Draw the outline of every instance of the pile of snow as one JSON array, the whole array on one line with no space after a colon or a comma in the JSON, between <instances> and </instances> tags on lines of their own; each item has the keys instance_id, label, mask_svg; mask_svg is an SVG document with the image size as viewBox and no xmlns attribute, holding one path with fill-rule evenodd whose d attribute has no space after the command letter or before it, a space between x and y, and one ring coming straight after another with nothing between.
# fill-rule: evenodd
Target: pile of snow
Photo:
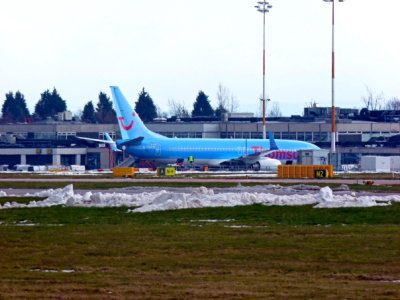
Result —
<instances>
[{"instance_id":1,"label":"pile of snow","mask_svg":"<svg viewBox=\"0 0 400 300\"><path fill-rule=\"evenodd\" d=\"M321 188L317 193L297 194L275 194L267 190L267 192L249 192L245 191L237 192L226 192L214 193L214 190L203 187L194 189L190 192L180 192L163 190L151 192L143 192L134 194L120 193L105 193L99 192L93 193L89 191L82 195L74 193L72 184L62 189L51 189L31 194L24 195L29 196L48 197L42 201L32 201L27 204L22 204L14 202L8 202L3 205L0 205L0 209L30 207L47 207L59 205L74 207L136 207L128 212L144 212L190 208L213 207L225 207L240 206L256 204L261 204L270 206L275 205L283 206L288 205L307 205L315 204L314 208L355 207L365 207L389 205L393 202L400 202L400 195L372 196L363 196L357 197L355 193L335 195L329 187ZM7 194L4 192L0 191L1 196Z\"/></svg>"},{"instance_id":2,"label":"pile of snow","mask_svg":"<svg viewBox=\"0 0 400 300\"><path fill-rule=\"evenodd\" d=\"M329 187L325 187L320 189L318 203L313 207L318 208L328 208L351 207L363 207L382 206L386 206L391 204L391 202L400 202L400 195L382 196L367 196L357 197L355 193L341 195L339 196L335 196L332 191Z\"/></svg>"}]
</instances>

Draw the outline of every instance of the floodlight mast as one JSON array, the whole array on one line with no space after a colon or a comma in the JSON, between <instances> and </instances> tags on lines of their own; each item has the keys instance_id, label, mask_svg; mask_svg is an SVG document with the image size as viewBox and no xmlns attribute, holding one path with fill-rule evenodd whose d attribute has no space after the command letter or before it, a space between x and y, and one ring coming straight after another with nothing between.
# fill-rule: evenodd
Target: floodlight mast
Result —
<instances>
[{"instance_id":1,"label":"floodlight mast","mask_svg":"<svg viewBox=\"0 0 400 300\"><path fill-rule=\"evenodd\" d=\"M265 23L266 15L272 7L273 6L268 3L270 2L262 1L258 1L256 6L255 7L257 10L263 14L263 82L262 99L259 99L262 101L263 109L262 115L263 133L263 139L266 139L266 102L265 91L266 87L265 80L266 56L265 48L265 27L266 21Z\"/></svg>"},{"instance_id":2,"label":"floodlight mast","mask_svg":"<svg viewBox=\"0 0 400 300\"><path fill-rule=\"evenodd\" d=\"M337 135L336 120L335 94L335 28L335 0L322 0L325 2L331 2L332 4L332 72L331 95L331 101L332 105L331 112L331 152L332 154L336 153L336 139ZM337 0L340 2L344 2L344 0Z\"/></svg>"}]
</instances>

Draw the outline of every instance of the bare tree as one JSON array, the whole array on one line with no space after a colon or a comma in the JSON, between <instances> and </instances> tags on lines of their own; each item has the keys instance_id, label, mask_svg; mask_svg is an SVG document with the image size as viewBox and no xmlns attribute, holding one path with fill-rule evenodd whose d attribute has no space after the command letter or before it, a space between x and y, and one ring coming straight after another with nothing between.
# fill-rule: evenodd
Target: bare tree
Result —
<instances>
[{"instance_id":1,"label":"bare tree","mask_svg":"<svg viewBox=\"0 0 400 300\"><path fill-rule=\"evenodd\" d=\"M176 101L172 99L169 99L168 101L169 109L171 116L175 116L179 118L185 118L190 117L190 114L188 110L185 106L185 105Z\"/></svg>"},{"instance_id":2,"label":"bare tree","mask_svg":"<svg viewBox=\"0 0 400 300\"><path fill-rule=\"evenodd\" d=\"M227 112L233 112L237 111L239 105L238 104L238 100L231 93L228 88L225 87L220 83L218 87L217 95L218 105L217 104L218 109L224 110Z\"/></svg>"},{"instance_id":3,"label":"bare tree","mask_svg":"<svg viewBox=\"0 0 400 300\"><path fill-rule=\"evenodd\" d=\"M378 110L383 108L384 104L384 96L382 92L376 96L375 93L367 86L366 85L367 95L362 97L363 103L364 101L365 107L369 110Z\"/></svg>"},{"instance_id":4,"label":"bare tree","mask_svg":"<svg viewBox=\"0 0 400 300\"><path fill-rule=\"evenodd\" d=\"M395 97L393 97L393 98L387 101L385 105L385 109L390 110L400 110L400 99Z\"/></svg>"},{"instance_id":5,"label":"bare tree","mask_svg":"<svg viewBox=\"0 0 400 300\"><path fill-rule=\"evenodd\" d=\"M282 115L279 104L280 103L274 102L271 106L270 110L267 112L267 116L270 117L274 118L277 117L281 117Z\"/></svg>"},{"instance_id":6,"label":"bare tree","mask_svg":"<svg viewBox=\"0 0 400 300\"><path fill-rule=\"evenodd\" d=\"M76 111L73 113L73 118L76 120L82 120L83 111L80 109Z\"/></svg>"},{"instance_id":7,"label":"bare tree","mask_svg":"<svg viewBox=\"0 0 400 300\"><path fill-rule=\"evenodd\" d=\"M311 100L310 101L305 103L305 107L310 108L317 107L318 103L314 100L313 99Z\"/></svg>"},{"instance_id":8,"label":"bare tree","mask_svg":"<svg viewBox=\"0 0 400 300\"><path fill-rule=\"evenodd\" d=\"M156 104L156 108L157 118L166 118L164 119L168 118L168 113L164 111L157 105Z\"/></svg>"}]
</instances>

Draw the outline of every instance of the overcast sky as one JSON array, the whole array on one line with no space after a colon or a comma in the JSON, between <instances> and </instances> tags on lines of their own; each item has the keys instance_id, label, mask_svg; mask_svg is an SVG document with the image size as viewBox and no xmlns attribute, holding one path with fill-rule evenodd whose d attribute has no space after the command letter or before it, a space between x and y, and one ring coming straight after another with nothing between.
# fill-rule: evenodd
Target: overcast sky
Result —
<instances>
[{"instance_id":1,"label":"overcast sky","mask_svg":"<svg viewBox=\"0 0 400 300\"><path fill-rule=\"evenodd\" d=\"M96 102L99 91L109 92L109 85L118 85L133 104L139 93L143 86L162 110L168 110L168 99L183 103L190 111L199 90L204 90L215 107L218 85L222 84L238 99L241 111L259 113L259 101L262 91L262 14L254 9L255 1L247 0L163 0L4 0L0 6L0 105L4 102L6 92L19 90L24 94L31 111L44 90L56 87L72 111L80 110L89 99ZM267 92L272 101L278 103L284 115L301 114L304 104L314 100L321 106L331 106L331 4L318 0L270 0L273 7L267 15L266 41L267 45ZM400 0L349 0L336 5L336 105L342 107L361 107L367 86L377 93L383 92L386 98L400 97Z\"/></svg>"}]
</instances>

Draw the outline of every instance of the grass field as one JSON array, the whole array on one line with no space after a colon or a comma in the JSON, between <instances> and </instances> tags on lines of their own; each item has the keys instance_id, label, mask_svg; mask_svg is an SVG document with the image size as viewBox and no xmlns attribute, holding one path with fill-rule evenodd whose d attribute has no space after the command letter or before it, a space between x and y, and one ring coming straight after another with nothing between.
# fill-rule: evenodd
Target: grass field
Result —
<instances>
[{"instance_id":1,"label":"grass field","mask_svg":"<svg viewBox=\"0 0 400 300\"><path fill-rule=\"evenodd\" d=\"M255 205L247 207L217 208L156 212L141 214L127 213L127 208L73 208L53 207L49 208L0 210L0 299L361 299L400 299L400 283L392 281L400 280L400 204L387 207L326 209L314 209L309 206L289 207L270 207Z\"/></svg>"}]
</instances>

